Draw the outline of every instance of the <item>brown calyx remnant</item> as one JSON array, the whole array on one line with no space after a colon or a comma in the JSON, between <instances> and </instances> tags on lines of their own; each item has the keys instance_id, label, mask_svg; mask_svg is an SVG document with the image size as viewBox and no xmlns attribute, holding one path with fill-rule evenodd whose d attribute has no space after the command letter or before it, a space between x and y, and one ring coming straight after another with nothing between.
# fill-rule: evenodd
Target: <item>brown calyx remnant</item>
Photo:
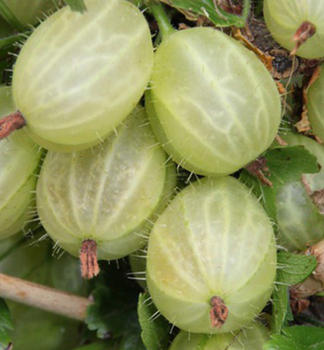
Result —
<instances>
[{"instance_id":1,"label":"brown calyx remnant","mask_svg":"<svg viewBox=\"0 0 324 350\"><path fill-rule=\"evenodd\" d=\"M300 26L296 31L293 37L292 36L292 41L295 42L295 46L293 50L291 51L290 55L295 55L299 47L303 44L311 37L315 34L316 30L316 28L311 22L305 21Z\"/></svg>"},{"instance_id":2,"label":"brown calyx remnant","mask_svg":"<svg viewBox=\"0 0 324 350\"><path fill-rule=\"evenodd\" d=\"M324 291L324 240L323 240L309 247L304 253L304 254L309 256L312 255L316 257L317 262L317 266L313 272L306 280L299 284L294 286L290 286L290 294L291 300L290 304L293 312L295 313L299 313L305 310L311 304L307 299L311 296Z\"/></svg>"},{"instance_id":3,"label":"brown calyx remnant","mask_svg":"<svg viewBox=\"0 0 324 350\"><path fill-rule=\"evenodd\" d=\"M252 175L257 177L261 182L270 187L274 187L273 186L272 182L265 176L270 176L269 168L267 166L267 162L266 158L261 156L259 158L245 166L245 169Z\"/></svg>"},{"instance_id":4,"label":"brown calyx remnant","mask_svg":"<svg viewBox=\"0 0 324 350\"><path fill-rule=\"evenodd\" d=\"M210 301L210 303L212 307L210 311L211 326L216 328L219 329L222 327L226 320L228 316L228 309L221 298L217 296L213 296Z\"/></svg>"},{"instance_id":5,"label":"brown calyx remnant","mask_svg":"<svg viewBox=\"0 0 324 350\"><path fill-rule=\"evenodd\" d=\"M12 132L21 128L26 125L26 122L22 115L20 111L17 111L13 113L0 120L0 140L1 140L9 136Z\"/></svg>"},{"instance_id":6,"label":"brown calyx remnant","mask_svg":"<svg viewBox=\"0 0 324 350\"><path fill-rule=\"evenodd\" d=\"M97 259L97 245L95 241L90 239L88 239L83 241L80 249L80 253L81 273L82 277L86 279L90 279L98 275L100 271Z\"/></svg>"}]
</instances>

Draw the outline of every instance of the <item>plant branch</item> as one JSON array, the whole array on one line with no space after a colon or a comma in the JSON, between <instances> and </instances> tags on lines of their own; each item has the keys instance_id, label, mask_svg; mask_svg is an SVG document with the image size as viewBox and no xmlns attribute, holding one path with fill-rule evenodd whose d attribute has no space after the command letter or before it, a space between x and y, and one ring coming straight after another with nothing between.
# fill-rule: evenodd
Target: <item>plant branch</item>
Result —
<instances>
[{"instance_id":1,"label":"plant branch","mask_svg":"<svg viewBox=\"0 0 324 350\"><path fill-rule=\"evenodd\" d=\"M162 5L159 1L155 0L150 0L146 2L150 10L152 11L153 15L157 22L161 33L162 33L162 38L164 39L174 32L176 32L176 31L172 26L168 17Z\"/></svg>"},{"instance_id":2,"label":"plant branch","mask_svg":"<svg viewBox=\"0 0 324 350\"><path fill-rule=\"evenodd\" d=\"M28 305L68 317L74 319L84 321L86 314L86 309L92 303L88 299L41 285L17 278L9 276L4 274L0 274L0 297Z\"/></svg>"}]
</instances>

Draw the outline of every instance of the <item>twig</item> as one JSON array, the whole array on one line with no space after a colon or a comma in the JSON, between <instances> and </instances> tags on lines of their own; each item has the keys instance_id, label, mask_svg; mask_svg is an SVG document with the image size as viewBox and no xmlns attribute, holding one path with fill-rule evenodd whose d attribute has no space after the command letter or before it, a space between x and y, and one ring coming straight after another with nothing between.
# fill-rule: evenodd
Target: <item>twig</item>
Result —
<instances>
[{"instance_id":1,"label":"twig","mask_svg":"<svg viewBox=\"0 0 324 350\"><path fill-rule=\"evenodd\" d=\"M14 277L9 276L4 274L0 274L0 297L11 300L38 308L74 319L84 321L86 314L86 309L92 302L85 298L51 288Z\"/></svg>"}]
</instances>

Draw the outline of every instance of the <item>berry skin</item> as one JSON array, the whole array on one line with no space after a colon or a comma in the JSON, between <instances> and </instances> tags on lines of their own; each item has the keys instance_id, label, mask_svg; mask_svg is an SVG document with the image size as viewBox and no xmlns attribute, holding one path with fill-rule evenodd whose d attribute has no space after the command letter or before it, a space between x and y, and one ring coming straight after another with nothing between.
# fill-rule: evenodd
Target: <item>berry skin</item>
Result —
<instances>
[{"instance_id":1,"label":"berry skin","mask_svg":"<svg viewBox=\"0 0 324 350\"><path fill-rule=\"evenodd\" d=\"M315 134L322 140L324 140L324 112L323 114L324 106L324 75L323 71L324 67L322 64L320 74L313 84L309 87L307 95L308 99L307 103L308 115L309 120L311 125L311 127Z\"/></svg>"},{"instance_id":2,"label":"berry skin","mask_svg":"<svg viewBox=\"0 0 324 350\"><path fill-rule=\"evenodd\" d=\"M4 0L4 2L8 7L9 9L17 19L23 26L33 25L38 24L40 20L44 18L45 14L51 11L55 10L55 8L58 4L60 0L35 0L31 1L27 0Z\"/></svg>"},{"instance_id":3,"label":"berry skin","mask_svg":"<svg viewBox=\"0 0 324 350\"><path fill-rule=\"evenodd\" d=\"M37 187L37 203L40 219L51 238L61 247L73 255L78 256L81 247L80 256L84 266L90 265L94 267L95 275L99 272L96 262L96 258L109 260L121 258L135 251L146 243L148 234L151 228L151 222L156 219L156 213L163 210L174 187L176 179L174 165L167 166L167 156L158 143L149 125L143 108L138 107L117 130L115 134L111 136L103 143L94 148L74 153L64 153L48 152L43 165ZM86 269L81 273L87 277Z\"/></svg>"},{"instance_id":4,"label":"berry skin","mask_svg":"<svg viewBox=\"0 0 324 350\"><path fill-rule=\"evenodd\" d=\"M39 168L40 159L42 154L39 147L33 142L22 129L14 134L9 136L8 139L0 143L0 162L1 166L0 177L0 240L13 235L25 227L28 220L32 218L34 209L34 194L36 186L37 175ZM7 87L0 87L0 116L7 115L14 111L11 96L11 89Z\"/></svg>"},{"instance_id":5,"label":"berry skin","mask_svg":"<svg viewBox=\"0 0 324 350\"><path fill-rule=\"evenodd\" d=\"M276 269L276 249L273 229L269 219L262 207L248 189L237 180L231 177L206 178L190 185L177 195L155 223L149 239L147 261L147 283L150 294L159 311L172 323L184 331L195 333L223 333L235 331L252 321L269 300L273 287Z\"/></svg>"},{"instance_id":6,"label":"berry skin","mask_svg":"<svg viewBox=\"0 0 324 350\"><path fill-rule=\"evenodd\" d=\"M211 336L207 334L191 334L181 331L174 340L169 350L242 350L262 350L264 345L269 338L269 332L266 327L256 322L251 323L245 329L232 333L219 334Z\"/></svg>"},{"instance_id":7,"label":"berry skin","mask_svg":"<svg viewBox=\"0 0 324 350\"><path fill-rule=\"evenodd\" d=\"M176 162L186 169L204 175L229 175L249 163L269 147L276 135L281 118L281 107L279 95L275 84L270 74L256 56L237 41L222 33L211 28L194 28L177 32L166 38L156 51L155 62L151 82L151 88L147 93L146 107L153 127L164 148Z\"/></svg>"},{"instance_id":8,"label":"berry skin","mask_svg":"<svg viewBox=\"0 0 324 350\"><path fill-rule=\"evenodd\" d=\"M295 53L299 56L308 59L314 59L324 57L324 5L323 1L313 0L287 0L283 1L273 0L264 0L264 16L267 27L276 41L285 48L291 52L296 46L296 40L292 41L297 31L297 37L294 39L300 39L302 43Z\"/></svg>"},{"instance_id":9,"label":"berry skin","mask_svg":"<svg viewBox=\"0 0 324 350\"><path fill-rule=\"evenodd\" d=\"M300 145L305 147L312 155L316 156L319 165L321 169L317 174L303 174L302 180L286 183L280 187L276 195L276 202L278 229L278 243L290 251L304 251L308 245L313 244L324 238L324 220L323 209L321 210L316 205L316 198L324 190L324 147L315 141L303 135L291 133L287 133L287 135L282 136L289 146L293 146Z\"/></svg>"},{"instance_id":10,"label":"berry skin","mask_svg":"<svg viewBox=\"0 0 324 350\"><path fill-rule=\"evenodd\" d=\"M27 40L18 57L13 74L13 97L16 107L26 120L26 128L33 139L42 146L50 150L68 152L87 148L98 143L108 136L133 109L142 95L150 78L153 61L153 50L150 33L146 20L138 8L129 2L121 0L102 1L98 0L85 0L87 10L83 14L74 12L67 6L53 14L40 25Z\"/></svg>"}]
</instances>

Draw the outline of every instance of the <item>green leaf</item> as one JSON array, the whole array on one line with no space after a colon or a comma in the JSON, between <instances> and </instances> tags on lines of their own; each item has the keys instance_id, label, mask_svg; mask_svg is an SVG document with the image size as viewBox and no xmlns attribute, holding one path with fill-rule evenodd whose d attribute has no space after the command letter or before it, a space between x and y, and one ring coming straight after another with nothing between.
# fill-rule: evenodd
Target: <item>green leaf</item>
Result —
<instances>
[{"instance_id":1,"label":"green leaf","mask_svg":"<svg viewBox=\"0 0 324 350\"><path fill-rule=\"evenodd\" d=\"M274 334L280 333L283 327L288 325L289 315L290 314L289 295L288 287L284 285L278 284L275 287L272 297L273 302L272 313L272 318L271 329Z\"/></svg>"},{"instance_id":2,"label":"green leaf","mask_svg":"<svg viewBox=\"0 0 324 350\"><path fill-rule=\"evenodd\" d=\"M20 31L24 31L24 27L18 20L9 8L4 1L5 0L0 0L0 14L6 21L8 23L13 27Z\"/></svg>"},{"instance_id":3,"label":"green leaf","mask_svg":"<svg viewBox=\"0 0 324 350\"><path fill-rule=\"evenodd\" d=\"M100 341L91 344L75 348L71 349L74 350L117 350L116 344L115 342L107 341Z\"/></svg>"},{"instance_id":4,"label":"green leaf","mask_svg":"<svg viewBox=\"0 0 324 350\"><path fill-rule=\"evenodd\" d=\"M289 147L280 147L272 149L266 153L267 164L269 168L271 175L271 180L274 187L278 187L283 185L284 183L298 181L301 177L302 174L309 173L317 173L319 169L317 162L317 158L308 151L302 146L293 146Z\"/></svg>"},{"instance_id":5,"label":"green leaf","mask_svg":"<svg viewBox=\"0 0 324 350\"><path fill-rule=\"evenodd\" d=\"M170 325L167 320L160 315L156 318L157 310L155 306L149 296L148 292L144 293L141 293L139 297L138 308L138 314L139 320L142 330L141 336L144 343L147 349L154 350L163 350L168 348L168 344L170 331Z\"/></svg>"},{"instance_id":6,"label":"green leaf","mask_svg":"<svg viewBox=\"0 0 324 350\"><path fill-rule=\"evenodd\" d=\"M252 1L254 2L254 13L256 17L260 17L262 13L263 9L263 0L256 0Z\"/></svg>"},{"instance_id":7,"label":"green leaf","mask_svg":"<svg viewBox=\"0 0 324 350\"><path fill-rule=\"evenodd\" d=\"M201 15L205 16L211 20L217 27L227 27L229 26L244 27L249 11L251 3L251 0L243 0L243 11L242 16L237 16L239 15L229 13L224 10L219 6L217 6L213 0L160 0L170 6L171 6L184 13L189 20L195 20Z\"/></svg>"},{"instance_id":8,"label":"green leaf","mask_svg":"<svg viewBox=\"0 0 324 350\"><path fill-rule=\"evenodd\" d=\"M276 334L271 336L272 339L264 345L264 350L324 350L324 329L317 327L295 326L293 327L288 327L283 329L283 334L281 335Z\"/></svg>"},{"instance_id":9,"label":"green leaf","mask_svg":"<svg viewBox=\"0 0 324 350\"><path fill-rule=\"evenodd\" d=\"M316 257L312 255L310 256L302 255L286 252L279 252L277 255L278 266L277 269L277 279L280 283L284 283L288 285L294 285L303 282L313 271L317 267L317 262Z\"/></svg>"},{"instance_id":10,"label":"green leaf","mask_svg":"<svg viewBox=\"0 0 324 350\"><path fill-rule=\"evenodd\" d=\"M85 4L84 5L84 0L65 0L65 2L69 5L72 10L73 11L74 11L82 13L87 10Z\"/></svg>"},{"instance_id":11,"label":"green leaf","mask_svg":"<svg viewBox=\"0 0 324 350\"><path fill-rule=\"evenodd\" d=\"M4 350L7 349L11 339L8 333L8 331L13 330L13 326L10 314L10 312L6 304L3 299L0 299L0 350Z\"/></svg>"},{"instance_id":12,"label":"green leaf","mask_svg":"<svg viewBox=\"0 0 324 350\"><path fill-rule=\"evenodd\" d=\"M99 338L108 338L116 339L120 338L121 341L117 350L124 350L128 349L137 350L146 350L140 338L141 330L138 320L137 313L137 302L139 293L141 290L137 283L128 279L124 270L128 268L122 260L118 269L113 263L105 268L101 268L102 272L95 280L95 287L92 293L95 303L89 306L85 321L90 330L96 330Z\"/></svg>"},{"instance_id":13,"label":"green leaf","mask_svg":"<svg viewBox=\"0 0 324 350\"><path fill-rule=\"evenodd\" d=\"M317 158L308 151L302 146L293 146L291 147L279 147L268 150L263 156L266 160L266 164L269 170L270 175L266 177L272 182L273 187L270 187L262 183L259 179L252 175L245 169L243 169L240 175L240 180L252 189L252 190L266 210L270 218L276 223L276 205L275 203L277 190L286 183L297 181L301 179L302 174L306 174L317 173L319 170Z\"/></svg>"},{"instance_id":14,"label":"green leaf","mask_svg":"<svg viewBox=\"0 0 324 350\"><path fill-rule=\"evenodd\" d=\"M283 327L288 325L286 321L292 320L292 316L289 303L289 292L288 287L302 282L310 275L317 265L316 257L296 254L287 252L279 252L277 255L277 260L278 268L277 266L276 286L273 295L273 307L272 330L273 333L280 333Z\"/></svg>"},{"instance_id":15,"label":"green leaf","mask_svg":"<svg viewBox=\"0 0 324 350\"><path fill-rule=\"evenodd\" d=\"M24 37L20 34L16 34L18 35L13 35L6 37L0 39L0 50L2 50L6 48L6 47L10 47L15 43L22 40L23 38Z\"/></svg>"},{"instance_id":16,"label":"green leaf","mask_svg":"<svg viewBox=\"0 0 324 350\"><path fill-rule=\"evenodd\" d=\"M257 178L249 173L247 170L243 169L240 175L239 180L243 183L248 187L251 188L256 197L260 199L260 202L263 206L271 220L276 224L276 217L277 213L276 206L276 190L270 187L265 185Z\"/></svg>"}]
</instances>

